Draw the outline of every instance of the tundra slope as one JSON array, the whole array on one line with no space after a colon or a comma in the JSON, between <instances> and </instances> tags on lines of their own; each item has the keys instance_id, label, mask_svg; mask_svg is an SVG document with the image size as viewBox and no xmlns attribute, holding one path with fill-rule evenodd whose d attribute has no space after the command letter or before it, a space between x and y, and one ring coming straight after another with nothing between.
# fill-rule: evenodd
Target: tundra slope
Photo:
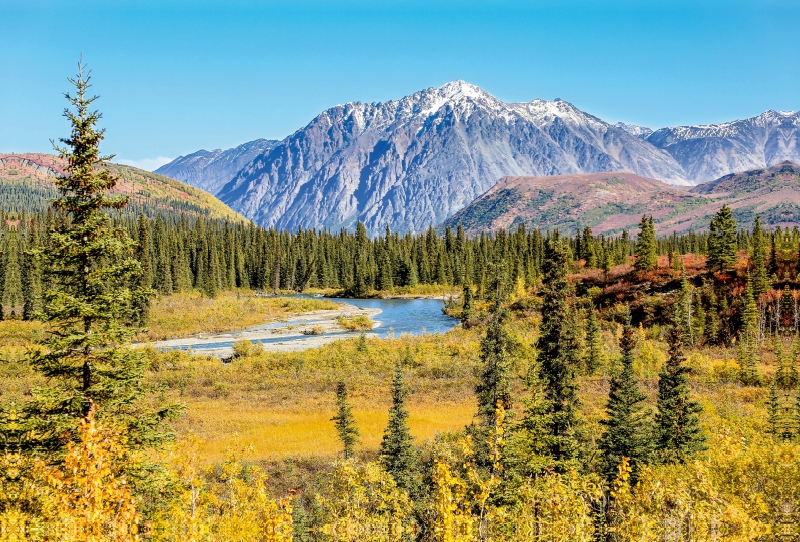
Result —
<instances>
[{"instance_id":1,"label":"tundra slope","mask_svg":"<svg viewBox=\"0 0 800 542\"><path fill-rule=\"evenodd\" d=\"M725 176L692 188L676 187L630 173L610 173L582 174L547 177L505 177L478 199L446 221L442 225L454 227L461 222L468 234L475 235L484 230L496 231L524 225L529 228L558 229L564 234L572 235L579 229L589 225L595 234L615 234L624 229L635 230L642 214L653 215L657 232L661 235L707 228L710 218L724 203L730 206L740 226L750 228L756 216L761 215L763 223L769 227L791 227L800 221L800 165L787 161L773 166Z\"/></svg>"}]
</instances>

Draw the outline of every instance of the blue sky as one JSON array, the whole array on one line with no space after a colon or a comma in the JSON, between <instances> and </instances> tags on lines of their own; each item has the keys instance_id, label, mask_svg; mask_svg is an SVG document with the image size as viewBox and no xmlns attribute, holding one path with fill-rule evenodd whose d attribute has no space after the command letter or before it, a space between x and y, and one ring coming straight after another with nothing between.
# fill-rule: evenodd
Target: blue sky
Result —
<instances>
[{"instance_id":1,"label":"blue sky","mask_svg":"<svg viewBox=\"0 0 800 542\"><path fill-rule=\"evenodd\" d=\"M149 168L159 157L171 158L203 148L226 148L260 137L281 139L303 126L325 108L348 101L383 101L462 78L506 101L562 98L605 120L629 122L653 127L726 121L756 115L768 109L800 110L800 1L764 0L757 2L660 0L455 1L419 0L229 1L74 1L0 0L0 152L50 152L49 139L67 135L68 125L60 115L65 103L62 97L81 53L91 69L107 136L102 150Z\"/></svg>"}]
</instances>

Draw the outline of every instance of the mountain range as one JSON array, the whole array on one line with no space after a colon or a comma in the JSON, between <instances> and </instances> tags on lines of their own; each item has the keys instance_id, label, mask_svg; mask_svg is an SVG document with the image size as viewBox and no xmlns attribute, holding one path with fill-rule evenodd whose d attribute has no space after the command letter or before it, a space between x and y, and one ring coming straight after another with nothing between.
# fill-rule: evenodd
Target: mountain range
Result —
<instances>
[{"instance_id":1,"label":"mountain range","mask_svg":"<svg viewBox=\"0 0 800 542\"><path fill-rule=\"evenodd\" d=\"M282 142L258 140L227 151L198 151L155 170L208 190L238 212L262 225L283 228L351 228L361 219L373 233L387 226L402 231L418 231L448 219L495 185L501 177L556 176L606 172L627 172L673 185L693 185L734 172L770 166L785 160L800 161L800 113L769 111L749 119L714 125L653 129L622 123L610 124L562 100L507 103L464 81L455 81L438 88L427 89L398 100L368 104L353 102L329 108Z\"/></svg>"},{"instance_id":2,"label":"mountain range","mask_svg":"<svg viewBox=\"0 0 800 542\"><path fill-rule=\"evenodd\" d=\"M585 226L590 226L595 234L618 234L622 229L635 230L643 214L652 215L658 235L707 228L711 217L724 204L730 205L740 227L750 228L756 216L761 215L763 223L769 226L792 227L800 223L800 165L787 161L773 166L730 175L691 188L671 186L660 181L625 172L568 175L548 177L504 177L489 191L447 220L443 226L463 225L468 234L475 235L485 230L494 231L525 226L529 228L558 229L563 233L571 235Z\"/></svg>"}]
</instances>

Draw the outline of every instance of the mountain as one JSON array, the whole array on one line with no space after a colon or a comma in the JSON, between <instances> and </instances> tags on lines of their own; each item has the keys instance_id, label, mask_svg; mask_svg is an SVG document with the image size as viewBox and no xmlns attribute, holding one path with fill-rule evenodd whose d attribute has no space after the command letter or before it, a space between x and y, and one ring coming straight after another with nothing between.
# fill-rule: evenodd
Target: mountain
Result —
<instances>
[{"instance_id":1,"label":"mountain","mask_svg":"<svg viewBox=\"0 0 800 542\"><path fill-rule=\"evenodd\" d=\"M468 82L456 81L437 88L431 88L394 101L367 104L354 102L330 108L272 149L256 157L217 193L222 201L262 225L289 229L353 227L359 219L374 233L389 224L393 229L419 231L450 217L507 175L552 175L625 170L679 184L689 184L680 167L669 154L623 129L583 112L563 100L505 103Z\"/></svg>"},{"instance_id":2,"label":"mountain","mask_svg":"<svg viewBox=\"0 0 800 542\"><path fill-rule=\"evenodd\" d=\"M653 130L649 128L636 125L618 122L615 126L624 130L636 137L643 139L645 139L650 136L653 132Z\"/></svg>"},{"instance_id":3,"label":"mountain","mask_svg":"<svg viewBox=\"0 0 800 542\"><path fill-rule=\"evenodd\" d=\"M149 217L162 216L173 217L183 214L193 218L199 216L237 221L245 221L244 217L236 213L209 194L199 189L169 178L125 165L111 164L109 169L121 179L112 193L130 195L130 202L123 212L135 214L142 212ZM46 209L51 201L59 196L53 181L55 177L63 173L63 161L56 155L32 154L0 154L0 208L8 212L19 212L23 210L38 211Z\"/></svg>"},{"instance_id":4,"label":"mountain","mask_svg":"<svg viewBox=\"0 0 800 542\"><path fill-rule=\"evenodd\" d=\"M590 226L595 234L617 234L623 229L635 230L642 214L653 215L657 232L662 235L708 227L710 218L724 203L731 207L740 227L750 228L756 216L761 215L763 223L770 227L791 227L800 222L800 166L788 161L775 166L729 175L691 188L677 187L629 173L607 173L571 175L548 177L504 177L493 188L441 225L454 227L460 222L471 236L483 231L515 228L521 224L530 228L557 229L566 234L574 234L579 227Z\"/></svg>"},{"instance_id":5,"label":"mountain","mask_svg":"<svg viewBox=\"0 0 800 542\"><path fill-rule=\"evenodd\" d=\"M734 172L767 167L786 161L800 162L800 112L780 112L771 110L755 117L719 124L688 126L659 129L648 136L647 141L655 146L668 152L681 166L687 178L699 183L709 181Z\"/></svg>"},{"instance_id":6,"label":"mountain","mask_svg":"<svg viewBox=\"0 0 800 542\"><path fill-rule=\"evenodd\" d=\"M259 155L275 147L280 142L276 140L258 139L227 150L217 149L211 151L201 150L186 156L181 156L169 163L158 168L155 173L181 181L204 190L215 195L227 183L246 165Z\"/></svg>"}]
</instances>

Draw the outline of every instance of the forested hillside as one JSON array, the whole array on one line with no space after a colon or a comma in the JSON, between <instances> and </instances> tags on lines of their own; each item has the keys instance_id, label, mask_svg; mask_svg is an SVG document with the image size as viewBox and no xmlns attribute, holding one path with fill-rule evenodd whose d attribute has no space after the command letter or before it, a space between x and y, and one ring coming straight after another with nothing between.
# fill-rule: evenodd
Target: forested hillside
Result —
<instances>
[{"instance_id":1,"label":"forested hillside","mask_svg":"<svg viewBox=\"0 0 800 542\"><path fill-rule=\"evenodd\" d=\"M123 209L125 214L135 216L142 213L151 218L159 216L174 218L180 216L218 218L244 222L242 217L204 191L169 178L125 165L109 164L108 167L120 180L112 192L130 197L130 204ZM0 154L0 210L9 213L20 213L24 211L45 211L58 194L52 182L56 176L63 174L64 162L55 156L43 154Z\"/></svg>"}]
</instances>

